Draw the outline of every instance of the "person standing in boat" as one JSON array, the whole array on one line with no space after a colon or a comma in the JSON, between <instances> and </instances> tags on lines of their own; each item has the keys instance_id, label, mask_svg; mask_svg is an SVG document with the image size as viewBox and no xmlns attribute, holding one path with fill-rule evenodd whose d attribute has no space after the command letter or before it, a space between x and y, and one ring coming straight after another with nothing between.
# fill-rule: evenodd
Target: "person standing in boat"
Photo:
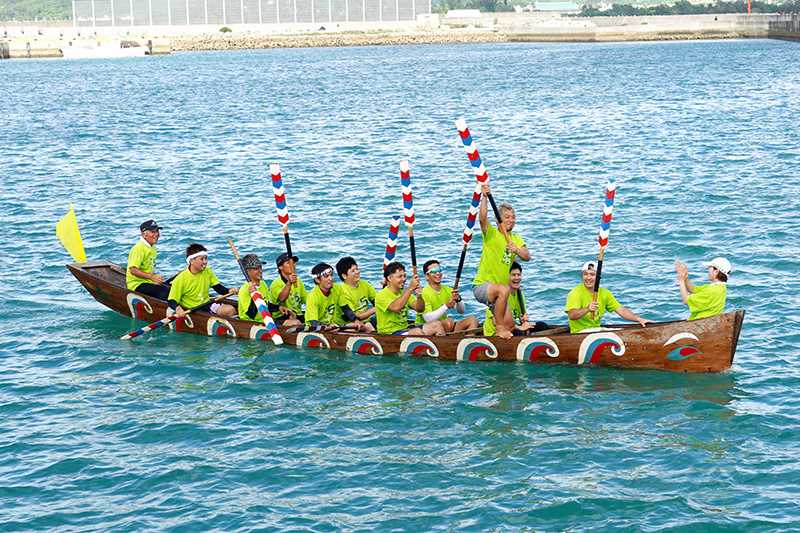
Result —
<instances>
[{"instance_id":1,"label":"person standing in boat","mask_svg":"<svg viewBox=\"0 0 800 533\"><path fill-rule=\"evenodd\" d=\"M308 294L304 284L292 270L292 265L288 253L284 252L278 256L276 260L279 276L270 284L270 301L277 306L283 306L289 309L289 314L279 311L272 316L278 325L285 325L286 319L295 318L301 325L304 321L303 310ZM291 258L294 264L299 263L299 259L296 255Z\"/></svg>"},{"instance_id":2,"label":"person standing in boat","mask_svg":"<svg viewBox=\"0 0 800 533\"><path fill-rule=\"evenodd\" d=\"M316 285L309 294L306 303L305 322L306 326L331 326L335 329L339 326L346 326L350 328L354 328L359 332L362 328L362 324L353 311L346 305L340 305L342 298L342 290L340 286L334 283L333 267L325 263L321 263L312 268L311 273ZM346 320L351 321L346 324Z\"/></svg>"},{"instance_id":3,"label":"person standing in boat","mask_svg":"<svg viewBox=\"0 0 800 533\"><path fill-rule=\"evenodd\" d=\"M487 196L491 191L488 182L482 185L482 196L479 214L483 243L482 252L476 277L473 282L473 294L478 301L487 306L494 314L497 331L495 335L505 338L511 338L514 327L514 319L508 304L510 290L508 285L510 268L516 257L522 261L529 261L531 256L523 238L512 232L516 221L514 208L507 202L500 203L498 209L502 222L511 242L506 243L503 233L492 225L488 219Z\"/></svg>"},{"instance_id":4,"label":"person standing in boat","mask_svg":"<svg viewBox=\"0 0 800 533\"><path fill-rule=\"evenodd\" d=\"M688 267L679 261L674 262L683 303L689 307L691 314L688 320L703 318L723 314L726 301L728 276L731 271L731 264L725 257L717 257L711 261L702 263L708 270L708 280L712 283L696 287L688 278Z\"/></svg>"},{"instance_id":5,"label":"person standing in boat","mask_svg":"<svg viewBox=\"0 0 800 533\"><path fill-rule=\"evenodd\" d=\"M401 335L444 335L445 331L440 321L428 322L419 327L409 328L408 317L408 308L414 309L418 313L424 312L425 305L420 286L418 276L413 276L407 288L405 286L407 278L404 266L398 262L390 262L384 270L384 278L387 284L376 296L375 304L377 319L377 327L378 333Z\"/></svg>"},{"instance_id":6,"label":"person standing in boat","mask_svg":"<svg viewBox=\"0 0 800 533\"><path fill-rule=\"evenodd\" d=\"M239 290L238 309L238 316L242 319L261 323L262 319L257 307L253 301L252 296L255 292L259 292L267 304L271 313L275 313L279 311L288 316L293 312L284 306L275 306L270 300L270 296L269 289L263 279L263 266L266 262L261 262L256 254L247 254L242 259L242 263L250 280L243 285ZM296 318L289 317L282 324L286 326L291 326L302 325Z\"/></svg>"},{"instance_id":7,"label":"person standing in boat","mask_svg":"<svg viewBox=\"0 0 800 533\"><path fill-rule=\"evenodd\" d=\"M425 303L425 309L423 313L417 313L415 325L419 326L432 321L441 321L445 332L462 331L478 328L478 319L472 315L457 321L448 317L447 313L449 309L454 309L457 313L462 314L466 312L465 306L459 295L458 291L442 284L443 270L438 260L428 260L423 267L423 271L428 284L421 292Z\"/></svg>"},{"instance_id":8,"label":"person standing in boat","mask_svg":"<svg viewBox=\"0 0 800 533\"><path fill-rule=\"evenodd\" d=\"M653 323L652 320L641 318L620 304L609 290L600 286L597 295L597 301L594 301L594 288L596 276L597 263L590 261L585 263L582 268L582 283L572 289L568 295L565 310L569 317L570 333L576 333L591 328L601 328L600 322L606 310L617 313L623 319L633 322L637 322L644 327L648 323ZM591 313L595 313L592 319Z\"/></svg>"},{"instance_id":9,"label":"person standing in boat","mask_svg":"<svg viewBox=\"0 0 800 533\"><path fill-rule=\"evenodd\" d=\"M369 283L360 279L360 271L355 260L348 256L339 260L336 265L337 273L342 281L340 285L342 292L342 298L340 302L342 306L347 306L354 312L357 319L363 323L363 331L370 332L376 330L369 321L371 317L375 315L374 303L377 292Z\"/></svg>"},{"instance_id":10,"label":"person standing in boat","mask_svg":"<svg viewBox=\"0 0 800 533\"><path fill-rule=\"evenodd\" d=\"M126 284L128 289L162 300L167 300L171 288L163 283L163 276L155 273L156 267L157 245L160 235L160 230L164 228L159 226L151 218L140 225L141 236L139 241L133 246L129 253L126 274Z\"/></svg>"},{"instance_id":11,"label":"person standing in boat","mask_svg":"<svg viewBox=\"0 0 800 533\"><path fill-rule=\"evenodd\" d=\"M510 295L508 301L511 312L514 318L515 325L513 331L515 336L524 336L534 332L549 329L548 325L543 322L539 322L531 323L526 308L524 296L520 290L522 278L522 267L516 260L511 266L509 274L509 281ZM494 336L496 331L493 314L487 307L486 316L483 327L483 334L486 336Z\"/></svg>"},{"instance_id":12,"label":"person standing in boat","mask_svg":"<svg viewBox=\"0 0 800 533\"><path fill-rule=\"evenodd\" d=\"M191 243L186 250L188 268L180 272L176 277L171 286L167 302L170 308L174 309L178 318L184 318L187 308L194 308L209 302L208 309L213 313L221 316L230 317L236 316L236 310L233 306L209 301L209 288L213 288L219 295L224 295L230 292L237 293L238 289L229 289L221 284L208 264L207 249L199 243Z\"/></svg>"}]
</instances>

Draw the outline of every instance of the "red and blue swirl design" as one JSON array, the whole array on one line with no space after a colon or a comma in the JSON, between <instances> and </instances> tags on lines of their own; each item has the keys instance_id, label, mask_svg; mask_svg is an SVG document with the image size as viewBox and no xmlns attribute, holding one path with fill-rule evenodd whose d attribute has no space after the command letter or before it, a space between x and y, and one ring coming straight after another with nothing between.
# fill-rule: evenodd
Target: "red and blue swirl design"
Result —
<instances>
[{"instance_id":1,"label":"red and blue swirl design","mask_svg":"<svg viewBox=\"0 0 800 533\"><path fill-rule=\"evenodd\" d=\"M314 348L328 348L329 346L327 339L324 336L312 333L308 333L303 335L302 342L300 345L301 347Z\"/></svg>"},{"instance_id":2,"label":"red and blue swirl design","mask_svg":"<svg viewBox=\"0 0 800 533\"><path fill-rule=\"evenodd\" d=\"M527 345L524 350L522 360L529 362L535 362L541 354L545 353L549 356L554 357L557 355L557 351L549 344L545 342L534 342Z\"/></svg>"},{"instance_id":3,"label":"red and blue swirl design","mask_svg":"<svg viewBox=\"0 0 800 533\"><path fill-rule=\"evenodd\" d=\"M233 330L226 324L222 322L218 321L214 321L211 325L210 334L216 336L235 336Z\"/></svg>"},{"instance_id":4,"label":"red and blue swirl design","mask_svg":"<svg viewBox=\"0 0 800 533\"><path fill-rule=\"evenodd\" d=\"M377 354L381 353L381 348L373 340L364 338L357 338L359 339L354 339L350 347L350 350L355 353L364 354Z\"/></svg>"},{"instance_id":5,"label":"red and blue swirl design","mask_svg":"<svg viewBox=\"0 0 800 533\"><path fill-rule=\"evenodd\" d=\"M412 340L409 342L404 344L403 348L404 348L405 353L409 353L413 356L426 355L430 356L436 354L436 350L427 343L421 340Z\"/></svg>"},{"instance_id":6,"label":"red and blue swirl design","mask_svg":"<svg viewBox=\"0 0 800 533\"><path fill-rule=\"evenodd\" d=\"M694 346L683 346L673 350L667 355L667 359L674 361L681 361L695 355L702 355L702 352Z\"/></svg>"},{"instance_id":7,"label":"red and blue swirl design","mask_svg":"<svg viewBox=\"0 0 800 533\"><path fill-rule=\"evenodd\" d=\"M459 344L457 354L458 361L459 360L475 361L481 359L493 359L497 358L497 352L495 347L487 341L473 340L465 339Z\"/></svg>"}]
</instances>

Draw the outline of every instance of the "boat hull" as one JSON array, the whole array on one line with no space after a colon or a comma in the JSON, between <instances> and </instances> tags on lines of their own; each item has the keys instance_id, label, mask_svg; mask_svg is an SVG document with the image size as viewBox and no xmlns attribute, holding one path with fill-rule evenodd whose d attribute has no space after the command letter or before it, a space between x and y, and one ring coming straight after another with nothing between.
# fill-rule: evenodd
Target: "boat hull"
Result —
<instances>
[{"instance_id":1,"label":"boat hull","mask_svg":"<svg viewBox=\"0 0 800 533\"><path fill-rule=\"evenodd\" d=\"M635 325L615 325L596 332L569 334L563 327L540 332L533 336L508 339L476 336L428 336L414 337L376 334L317 332L291 333L286 327L278 327L286 344L302 347L341 350L370 355L400 353L451 360L472 361L511 361L646 368L680 372L721 372L729 369L732 364L745 312L739 310L712 317L691 321L662 322L642 327ZM99 303L121 314L152 323L172 313L165 302L128 290L125 286L125 270L110 261L67 264L67 268ZM226 336L269 341L270 337L266 327L260 323L218 316L198 311L176 324L170 324L171 329L205 335Z\"/></svg>"}]
</instances>

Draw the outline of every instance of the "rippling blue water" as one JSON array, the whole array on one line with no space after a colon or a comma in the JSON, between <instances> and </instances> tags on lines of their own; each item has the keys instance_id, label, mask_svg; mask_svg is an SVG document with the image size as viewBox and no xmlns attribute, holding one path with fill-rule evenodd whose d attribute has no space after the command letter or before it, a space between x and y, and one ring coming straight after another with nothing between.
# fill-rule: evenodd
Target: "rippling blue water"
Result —
<instances>
[{"instance_id":1,"label":"rippling blue water","mask_svg":"<svg viewBox=\"0 0 800 533\"><path fill-rule=\"evenodd\" d=\"M0 144L2 191L0 358L0 521L3 531L618 531L767 531L800 529L798 318L798 183L800 66L797 42L737 41L602 44L526 44L353 48L192 53L119 61L1 61L3 136ZM603 281L627 307L651 319L684 318L672 262L687 260L695 283L704 281L700 260L723 254L734 263L727 308L748 310L733 370L723 375L678 375L660 372L513 364L471 364L314 351L160 331L131 342L118 337L142 325L97 305L62 266L70 260L55 236L54 225L74 203L88 257L124 263L141 221L152 217L163 225L159 270L169 275L183 266L182 249L193 240L210 246L210 263L224 283L239 285L239 273L224 238L232 236L241 252L256 252L270 260L284 247L269 180L268 163L280 162L290 210L292 242L304 273L317 261L333 262L344 253L356 255L365 278L377 283L390 216L401 211L398 160L409 158L417 213L417 256L441 260L451 282L460 250L460 237L474 180L454 125L455 117L465 117L488 169L496 198L515 203L519 231L534 252L523 284L533 315L552 323L563 323L565 294L579 282L578 266L595 254L606 177L619 180ZM479 250L471 246L465 277L473 276ZM407 241L401 237L398 258L409 261Z\"/></svg>"}]
</instances>

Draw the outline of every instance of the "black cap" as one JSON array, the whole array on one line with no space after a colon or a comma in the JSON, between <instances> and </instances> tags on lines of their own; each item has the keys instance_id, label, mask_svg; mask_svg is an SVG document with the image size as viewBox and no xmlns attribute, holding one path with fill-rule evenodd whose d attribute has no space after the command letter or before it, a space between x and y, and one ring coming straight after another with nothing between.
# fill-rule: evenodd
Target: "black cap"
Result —
<instances>
[{"instance_id":1,"label":"black cap","mask_svg":"<svg viewBox=\"0 0 800 533\"><path fill-rule=\"evenodd\" d=\"M277 257L276 262L277 267L280 268L282 264L288 261L289 257L288 253L284 252ZM291 258L295 264L296 263L299 262L299 258L296 255Z\"/></svg>"},{"instance_id":2,"label":"black cap","mask_svg":"<svg viewBox=\"0 0 800 533\"><path fill-rule=\"evenodd\" d=\"M154 231L163 229L163 227L158 226L154 220L151 219L144 222L140 225L140 232L149 231Z\"/></svg>"},{"instance_id":3,"label":"black cap","mask_svg":"<svg viewBox=\"0 0 800 533\"><path fill-rule=\"evenodd\" d=\"M248 254L242 257L242 263L245 269L256 269L267 263L261 262L256 254Z\"/></svg>"}]
</instances>

